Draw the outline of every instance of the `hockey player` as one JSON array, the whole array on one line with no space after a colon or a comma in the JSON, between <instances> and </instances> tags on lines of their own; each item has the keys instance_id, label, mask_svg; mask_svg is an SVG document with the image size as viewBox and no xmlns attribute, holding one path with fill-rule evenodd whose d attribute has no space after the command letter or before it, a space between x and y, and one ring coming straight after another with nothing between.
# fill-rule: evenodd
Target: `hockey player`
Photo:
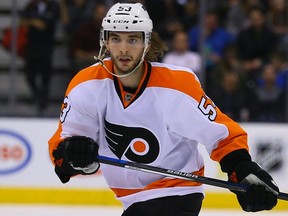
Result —
<instances>
[{"instance_id":1,"label":"hockey player","mask_svg":"<svg viewBox=\"0 0 288 216\"><path fill-rule=\"evenodd\" d=\"M204 92L195 74L189 69L181 67L154 62L155 58L163 52L165 47L159 38L152 30L152 22L145 8L139 3L117 3L111 7L102 23L101 48L97 63L81 71L73 78L68 87L62 107L58 129L49 142L50 157L55 167L55 172L63 183L69 182L70 177L80 174L85 175L93 174L99 169L100 165L96 158L97 154L101 155L200 175L204 175L204 163L197 147L199 142L204 144L211 158L220 163L223 172L227 173L230 181L247 183L251 185L246 193L234 191L243 210L253 212L272 209L276 205L279 189L269 174L251 160L248 149L246 132L235 122L222 113ZM203 198L203 186L199 183L165 177L103 164L101 170L108 185L122 203L124 210L122 216L175 216L195 216L199 214Z\"/></svg>"}]
</instances>

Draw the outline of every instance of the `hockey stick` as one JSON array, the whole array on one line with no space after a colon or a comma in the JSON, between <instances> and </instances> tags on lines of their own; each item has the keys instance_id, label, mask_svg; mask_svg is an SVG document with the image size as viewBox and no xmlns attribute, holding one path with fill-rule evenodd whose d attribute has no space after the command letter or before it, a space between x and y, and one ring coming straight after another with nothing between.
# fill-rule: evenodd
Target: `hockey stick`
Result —
<instances>
[{"instance_id":1,"label":"hockey stick","mask_svg":"<svg viewBox=\"0 0 288 216\"><path fill-rule=\"evenodd\" d=\"M152 166L138 163L126 161L112 158L98 155L97 158L98 159L100 163L116 166L129 169L140 171L148 173L161 175L174 178L183 179L185 180L197 182L209 185L228 189L230 190L242 192L246 192L246 191L249 186L245 184L240 184L226 181L212 178L195 175L191 173L190 173L157 167ZM287 200L288 202L288 194L280 192L277 198L283 200Z\"/></svg>"}]
</instances>

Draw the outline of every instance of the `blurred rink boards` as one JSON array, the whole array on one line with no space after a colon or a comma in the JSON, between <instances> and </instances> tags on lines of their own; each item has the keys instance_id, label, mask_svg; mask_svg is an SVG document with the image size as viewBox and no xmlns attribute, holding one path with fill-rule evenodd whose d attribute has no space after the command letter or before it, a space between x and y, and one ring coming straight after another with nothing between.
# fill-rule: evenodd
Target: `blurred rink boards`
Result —
<instances>
[{"instance_id":1,"label":"blurred rink boards","mask_svg":"<svg viewBox=\"0 0 288 216\"><path fill-rule=\"evenodd\" d=\"M73 178L66 184L62 184L54 172L54 168L49 158L47 142L56 130L58 122L58 119L16 118L0 118L0 213L2 207L8 205L48 205L85 206L90 207L98 206L117 207L121 208L120 202L115 199L114 195L108 188L100 171L92 176L78 176ZM260 124L246 123L240 125L248 132L249 146L253 159L269 172L275 179L282 192L288 193L288 124ZM210 186L206 186L206 195L203 205L203 209L207 210L212 209L225 209L225 211L240 209L235 196L226 189ZM227 180L226 175L222 173L219 165L210 159L202 144L199 148L203 154L205 162L205 176L220 179ZM279 200L278 205L273 212L288 212L288 202Z\"/></svg>"},{"instance_id":2,"label":"blurred rink boards","mask_svg":"<svg viewBox=\"0 0 288 216\"><path fill-rule=\"evenodd\" d=\"M97 215L102 216L120 216L123 211L120 207L116 206L111 207L103 206L78 206L80 205L74 206L63 206L56 205L58 206L36 205L5 205L7 206L0 205L0 214L7 216L49 216L53 215L70 216L78 216L82 215L89 216L93 216ZM239 210L229 209L208 209L206 208L201 210L199 216L249 216L287 216L287 211L263 211L256 213L247 213Z\"/></svg>"}]
</instances>

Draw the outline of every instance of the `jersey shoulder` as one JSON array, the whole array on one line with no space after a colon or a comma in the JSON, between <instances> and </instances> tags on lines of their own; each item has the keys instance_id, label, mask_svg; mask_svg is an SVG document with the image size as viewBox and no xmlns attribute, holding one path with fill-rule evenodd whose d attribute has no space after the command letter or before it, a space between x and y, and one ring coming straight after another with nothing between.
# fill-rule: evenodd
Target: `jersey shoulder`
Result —
<instances>
[{"instance_id":1,"label":"jersey shoulder","mask_svg":"<svg viewBox=\"0 0 288 216\"><path fill-rule=\"evenodd\" d=\"M190 69L186 67L169 64L155 62L151 62L151 73L152 79L151 77L150 87L154 86L155 87L161 87L172 88L184 92L192 88L190 87L197 88L201 87L201 85L199 80L196 74Z\"/></svg>"},{"instance_id":2,"label":"jersey shoulder","mask_svg":"<svg viewBox=\"0 0 288 216\"><path fill-rule=\"evenodd\" d=\"M95 64L83 69L80 71L73 77L68 86L66 93L67 94L73 89L77 86L91 80L98 80L109 79L113 79L112 75L108 73L104 67L99 63L97 63ZM107 68L110 69L112 68L112 64L111 60L105 60L104 63Z\"/></svg>"}]
</instances>

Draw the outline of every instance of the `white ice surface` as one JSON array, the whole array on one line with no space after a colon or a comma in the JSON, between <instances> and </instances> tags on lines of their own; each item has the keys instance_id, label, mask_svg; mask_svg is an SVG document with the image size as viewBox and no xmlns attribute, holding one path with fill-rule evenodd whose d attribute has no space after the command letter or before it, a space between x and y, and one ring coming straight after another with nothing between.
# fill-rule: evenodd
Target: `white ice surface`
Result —
<instances>
[{"instance_id":1,"label":"white ice surface","mask_svg":"<svg viewBox=\"0 0 288 216\"><path fill-rule=\"evenodd\" d=\"M0 205L0 216L120 216L122 212L122 209L118 207L114 207L88 206L46 206L38 205L34 206L30 205ZM204 209L203 209L202 210L199 216L259 216L288 216L288 211L269 211L254 213L248 213L240 211Z\"/></svg>"}]
</instances>

